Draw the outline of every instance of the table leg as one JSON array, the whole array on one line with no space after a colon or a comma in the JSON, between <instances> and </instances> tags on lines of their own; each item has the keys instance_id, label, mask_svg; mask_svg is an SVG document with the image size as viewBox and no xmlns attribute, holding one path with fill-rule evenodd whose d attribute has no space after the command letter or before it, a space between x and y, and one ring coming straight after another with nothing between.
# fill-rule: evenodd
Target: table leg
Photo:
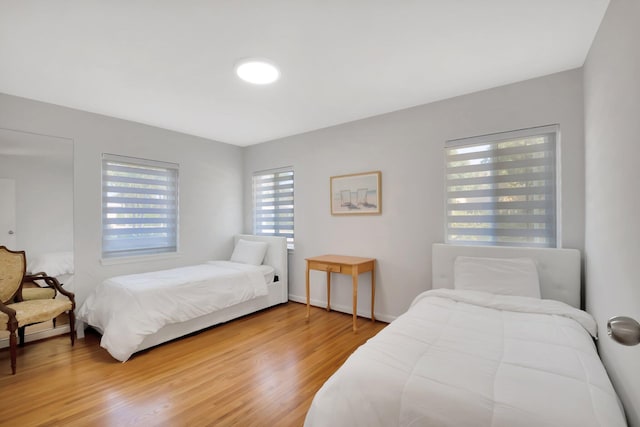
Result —
<instances>
[{"instance_id":1,"label":"table leg","mask_svg":"<svg viewBox=\"0 0 640 427\"><path fill-rule=\"evenodd\" d=\"M327 271L326 273L327 277L326 281L327 285L327 305L326 310L329 311L331 310L330 304L331 296L331 272Z\"/></svg>"},{"instance_id":2,"label":"table leg","mask_svg":"<svg viewBox=\"0 0 640 427\"><path fill-rule=\"evenodd\" d=\"M353 331L356 332L357 330L357 304L358 282L358 272L357 268L354 268L352 273L353 291Z\"/></svg>"},{"instance_id":3,"label":"table leg","mask_svg":"<svg viewBox=\"0 0 640 427\"><path fill-rule=\"evenodd\" d=\"M307 306L306 319L309 319L310 315L310 294L309 275L310 277L309 270L309 263L307 260L306 267L306 300Z\"/></svg>"},{"instance_id":4,"label":"table leg","mask_svg":"<svg viewBox=\"0 0 640 427\"><path fill-rule=\"evenodd\" d=\"M374 308L375 294L375 272L374 274L375 267L375 263L371 271L371 318L372 322L375 322Z\"/></svg>"}]
</instances>

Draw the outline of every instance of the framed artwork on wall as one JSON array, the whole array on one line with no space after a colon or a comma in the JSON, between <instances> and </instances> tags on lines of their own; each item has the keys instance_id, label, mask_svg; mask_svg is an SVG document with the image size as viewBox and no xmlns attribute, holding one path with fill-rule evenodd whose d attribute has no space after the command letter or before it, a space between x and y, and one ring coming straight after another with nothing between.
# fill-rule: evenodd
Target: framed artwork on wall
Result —
<instances>
[{"instance_id":1,"label":"framed artwork on wall","mask_svg":"<svg viewBox=\"0 0 640 427\"><path fill-rule=\"evenodd\" d=\"M381 171L373 171L369 172L336 176L330 177L331 215L356 215L381 214Z\"/></svg>"}]
</instances>

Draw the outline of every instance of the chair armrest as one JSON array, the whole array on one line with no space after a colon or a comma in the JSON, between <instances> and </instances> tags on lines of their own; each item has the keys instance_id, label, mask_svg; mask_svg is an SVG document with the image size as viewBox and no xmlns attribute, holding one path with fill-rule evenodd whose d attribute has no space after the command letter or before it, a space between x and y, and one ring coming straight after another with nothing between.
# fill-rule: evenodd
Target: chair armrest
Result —
<instances>
[{"instance_id":1,"label":"chair armrest","mask_svg":"<svg viewBox=\"0 0 640 427\"><path fill-rule=\"evenodd\" d=\"M37 273L29 274L25 274L23 277L23 283L32 283L40 287L51 287L51 286L47 284L47 286L42 286L38 283L35 281L39 280L43 280L47 277L53 277L46 274L48 273L43 272L39 272ZM62 286L63 284L58 283Z\"/></svg>"},{"instance_id":2,"label":"chair armrest","mask_svg":"<svg viewBox=\"0 0 640 427\"><path fill-rule=\"evenodd\" d=\"M50 288L59 289L53 285L49 284L46 280L47 278L52 279L60 286L64 286L64 283L60 283L55 277L51 276L44 272L37 272L39 273L27 274L24 275L22 283L30 283L35 285L41 288ZM40 281L45 281L46 285L43 285L37 282Z\"/></svg>"},{"instance_id":3,"label":"chair armrest","mask_svg":"<svg viewBox=\"0 0 640 427\"><path fill-rule=\"evenodd\" d=\"M0 312L4 313L9 317L7 324L2 326L0 329L1 330L16 331L18 323L16 317L16 311L6 305L0 300Z\"/></svg>"},{"instance_id":4,"label":"chair armrest","mask_svg":"<svg viewBox=\"0 0 640 427\"><path fill-rule=\"evenodd\" d=\"M23 291L25 289L50 289L54 292L52 298L55 298L57 294L56 288L50 284L46 283L45 278L49 276L44 272L39 272L31 274L24 274L20 289L16 297L16 301L25 301ZM34 299L49 298L48 294L47 296L40 296L30 297L27 299ZM59 283L60 287L64 284Z\"/></svg>"},{"instance_id":5,"label":"chair armrest","mask_svg":"<svg viewBox=\"0 0 640 427\"><path fill-rule=\"evenodd\" d=\"M24 279L35 279L37 275L38 276L48 276L47 273L43 272L36 272L38 273L25 274Z\"/></svg>"},{"instance_id":6,"label":"chair armrest","mask_svg":"<svg viewBox=\"0 0 640 427\"><path fill-rule=\"evenodd\" d=\"M48 287L53 288L70 299L72 303L75 309L75 294L63 288L62 286L55 277L47 276L39 276L33 279L44 280ZM25 276L25 280L30 277L31 276Z\"/></svg>"}]
</instances>

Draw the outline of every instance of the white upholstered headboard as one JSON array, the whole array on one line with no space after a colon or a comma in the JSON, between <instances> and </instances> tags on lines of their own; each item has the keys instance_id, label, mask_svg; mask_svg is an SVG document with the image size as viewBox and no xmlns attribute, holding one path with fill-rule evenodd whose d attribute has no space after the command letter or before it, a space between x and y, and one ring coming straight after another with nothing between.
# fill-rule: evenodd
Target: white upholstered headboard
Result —
<instances>
[{"instance_id":1,"label":"white upholstered headboard","mask_svg":"<svg viewBox=\"0 0 640 427\"><path fill-rule=\"evenodd\" d=\"M287 301L288 297L288 259L287 242L285 237L271 236L261 236L241 234L234 236L234 246L239 239L254 241L260 241L268 243L268 248L264 259L263 264L271 266L274 268L279 280L283 286L283 301Z\"/></svg>"},{"instance_id":2,"label":"white upholstered headboard","mask_svg":"<svg viewBox=\"0 0 640 427\"><path fill-rule=\"evenodd\" d=\"M531 248L484 246L463 246L435 243L432 248L432 288L453 288L454 282L454 261L457 256L470 256L496 258L517 258L528 257L536 261L540 283L542 298L559 300L580 309L581 295L581 269L580 252L575 249Z\"/></svg>"}]
</instances>

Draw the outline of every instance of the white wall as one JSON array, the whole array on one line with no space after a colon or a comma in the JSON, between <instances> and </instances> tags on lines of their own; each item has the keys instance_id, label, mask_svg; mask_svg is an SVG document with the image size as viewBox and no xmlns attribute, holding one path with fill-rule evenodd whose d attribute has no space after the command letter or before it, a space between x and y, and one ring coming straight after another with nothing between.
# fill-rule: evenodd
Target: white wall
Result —
<instances>
[{"instance_id":1,"label":"white wall","mask_svg":"<svg viewBox=\"0 0 640 427\"><path fill-rule=\"evenodd\" d=\"M295 170L295 250L290 256L290 299L301 301L305 298L305 257L329 253L377 257L376 317L390 320L405 311L414 297L431 286L431 244L444 239L444 144L446 140L557 123L561 126L562 168L562 223L564 247L583 249L584 213L584 168L582 75L580 69L557 74L333 127L246 148L244 153L245 187L245 231L252 231L251 174L255 171L291 165ZM373 170L382 171L382 216L330 216L329 176ZM332 306L350 312L351 302L350 278L337 276L332 289ZM324 305L327 299L323 273L312 272L312 302ZM368 316L370 312L369 275L362 275L359 296L359 312Z\"/></svg>"},{"instance_id":2,"label":"white wall","mask_svg":"<svg viewBox=\"0 0 640 427\"><path fill-rule=\"evenodd\" d=\"M242 231L242 149L237 147L140 124L6 95L0 94L0 127L72 139L74 144L74 245L76 272L74 283L79 303L83 301L90 290L105 278L116 275L180 266L213 258L229 257L232 249L232 236ZM180 256L150 261L111 265L102 265L100 261L101 251L101 156L104 152L180 163Z\"/></svg>"},{"instance_id":3,"label":"white wall","mask_svg":"<svg viewBox=\"0 0 640 427\"><path fill-rule=\"evenodd\" d=\"M52 157L8 155L0 155L0 178L10 178L15 181L16 195L16 249L25 250L29 260L43 253L51 252L70 251L73 247L73 159L70 151L68 158Z\"/></svg>"},{"instance_id":4,"label":"white wall","mask_svg":"<svg viewBox=\"0 0 640 427\"><path fill-rule=\"evenodd\" d=\"M638 267L640 256L640 169L638 165L640 153L640 4L637 0L613 0L610 5L589 53L584 69L586 165L586 274L587 310L596 318L601 337L598 343L599 351L619 395L624 403L630 426L640 426L640 346L625 347L612 341L605 334L607 318L618 315L628 315L640 321L640 278Z\"/></svg>"}]
</instances>

